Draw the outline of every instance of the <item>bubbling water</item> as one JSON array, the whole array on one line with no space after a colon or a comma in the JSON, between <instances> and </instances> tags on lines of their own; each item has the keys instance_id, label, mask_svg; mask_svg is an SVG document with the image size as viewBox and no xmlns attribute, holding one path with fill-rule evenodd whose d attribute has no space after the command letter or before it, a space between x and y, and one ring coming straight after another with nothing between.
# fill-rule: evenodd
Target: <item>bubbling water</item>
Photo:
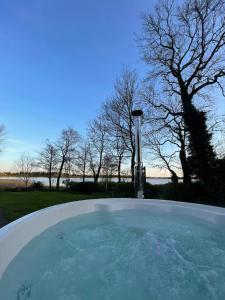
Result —
<instances>
[{"instance_id":1,"label":"bubbling water","mask_svg":"<svg viewBox=\"0 0 225 300\"><path fill-rule=\"evenodd\" d=\"M8 300L37 300L44 299L99 300L103 299L110 300L165 299L202 300L225 299L225 235L222 228L196 218L166 213L152 213L140 210L124 210L113 212L104 211L78 216L61 222L37 236L15 257L6 270L0 283L0 291L1 299Z\"/></svg>"}]
</instances>

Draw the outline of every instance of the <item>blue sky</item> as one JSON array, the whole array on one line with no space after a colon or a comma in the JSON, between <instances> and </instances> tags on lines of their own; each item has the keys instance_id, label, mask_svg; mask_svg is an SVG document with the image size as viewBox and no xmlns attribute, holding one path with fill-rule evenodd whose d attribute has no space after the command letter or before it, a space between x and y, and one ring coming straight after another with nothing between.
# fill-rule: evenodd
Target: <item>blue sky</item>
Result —
<instances>
[{"instance_id":1,"label":"blue sky","mask_svg":"<svg viewBox=\"0 0 225 300\"><path fill-rule=\"evenodd\" d=\"M13 161L24 151L36 151L46 138L55 139L62 128L73 125L79 132L84 133L88 121L95 116L103 101L111 94L114 80L120 73L123 65L128 65L137 69L140 74L144 73L145 66L141 61L134 34L140 32L141 23L140 15L143 11L150 10L154 2L146 0L37 0L5 0L0 3L0 120L7 128L7 141L4 152L0 155L0 169L10 169L13 165Z\"/></svg>"}]
</instances>

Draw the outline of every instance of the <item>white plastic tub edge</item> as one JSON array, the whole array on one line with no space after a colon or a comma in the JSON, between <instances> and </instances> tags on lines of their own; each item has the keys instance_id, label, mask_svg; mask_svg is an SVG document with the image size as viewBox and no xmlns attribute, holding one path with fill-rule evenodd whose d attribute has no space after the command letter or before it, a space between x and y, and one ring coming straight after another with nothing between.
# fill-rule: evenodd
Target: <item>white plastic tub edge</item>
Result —
<instances>
[{"instance_id":1,"label":"white plastic tub edge","mask_svg":"<svg viewBox=\"0 0 225 300\"><path fill-rule=\"evenodd\" d=\"M21 250L24 246L36 236L48 228L65 219L78 215L92 212L105 210L109 211L127 209L145 209L153 212L156 211L160 212L179 213L193 216L218 224L225 225L225 209L223 208L197 204L187 203L165 200L142 199L126 198L112 198L108 199L102 199L86 200L71 202L64 204L57 205L46 208L27 215L7 225L0 230L0 279L9 264L13 259Z\"/></svg>"}]
</instances>

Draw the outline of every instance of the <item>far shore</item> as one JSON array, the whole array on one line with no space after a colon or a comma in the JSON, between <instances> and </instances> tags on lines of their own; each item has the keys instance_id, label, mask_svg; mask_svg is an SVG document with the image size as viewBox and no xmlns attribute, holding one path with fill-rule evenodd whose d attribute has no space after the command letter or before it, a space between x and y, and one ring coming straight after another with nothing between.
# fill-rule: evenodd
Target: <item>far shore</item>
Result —
<instances>
[{"instance_id":1,"label":"far shore","mask_svg":"<svg viewBox=\"0 0 225 300\"><path fill-rule=\"evenodd\" d=\"M21 176L19 175L13 174L7 173L9 174L4 174L0 173L0 179L7 177L14 178L18 178ZM170 179L170 177L168 176L146 176L146 179ZM48 178L49 177L45 174L41 175L43 174L39 175L32 175L32 178L40 178L40 177L44 178ZM80 178L83 176L79 175L70 175L69 178ZM121 176L121 178L130 179L131 179L131 176ZM94 177L90 175L86 175L85 178L92 178ZM62 175L62 178L64 178L68 177L68 175ZM52 176L52 178L57 178L57 176ZM112 178L117 178L117 176L112 176ZM105 178L101 176L100 176L99 178ZM180 179L182 179L182 177L177 177Z\"/></svg>"},{"instance_id":2,"label":"far shore","mask_svg":"<svg viewBox=\"0 0 225 300\"><path fill-rule=\"evenodd\" d=\"M6 179L0 178L0 188L21 188L19 187L23 188L25 187L25 183L22 180L18 179Z\"/></svg>"}]
</instances>

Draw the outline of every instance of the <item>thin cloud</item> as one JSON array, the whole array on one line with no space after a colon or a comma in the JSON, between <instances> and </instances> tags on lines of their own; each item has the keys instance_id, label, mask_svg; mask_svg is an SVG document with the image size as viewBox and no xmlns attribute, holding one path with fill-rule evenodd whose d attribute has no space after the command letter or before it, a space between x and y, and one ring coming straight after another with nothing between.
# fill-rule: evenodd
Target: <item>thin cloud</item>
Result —
<instances>
[{"instance_id":1,"label":"thin cloud","mask_svg":"<svg viewBox=\"0 0 225 300\"><path fill-rule=\"evenodd\" d=\"M27 144L23 141L18 139L12 138L8 138L6 141L9 143L19 145L24 145Z\"/></svg>"},{"instance_id":2,"label":"thin cloud","mask_svg":"<svg viewBox=\"0 0 225 300\"><path fill-rule=\"evenodd\" d=\"M15 148L4 148L4 152L6 152L15 153L19 151Z\"/></svg>"}]
</instances>

